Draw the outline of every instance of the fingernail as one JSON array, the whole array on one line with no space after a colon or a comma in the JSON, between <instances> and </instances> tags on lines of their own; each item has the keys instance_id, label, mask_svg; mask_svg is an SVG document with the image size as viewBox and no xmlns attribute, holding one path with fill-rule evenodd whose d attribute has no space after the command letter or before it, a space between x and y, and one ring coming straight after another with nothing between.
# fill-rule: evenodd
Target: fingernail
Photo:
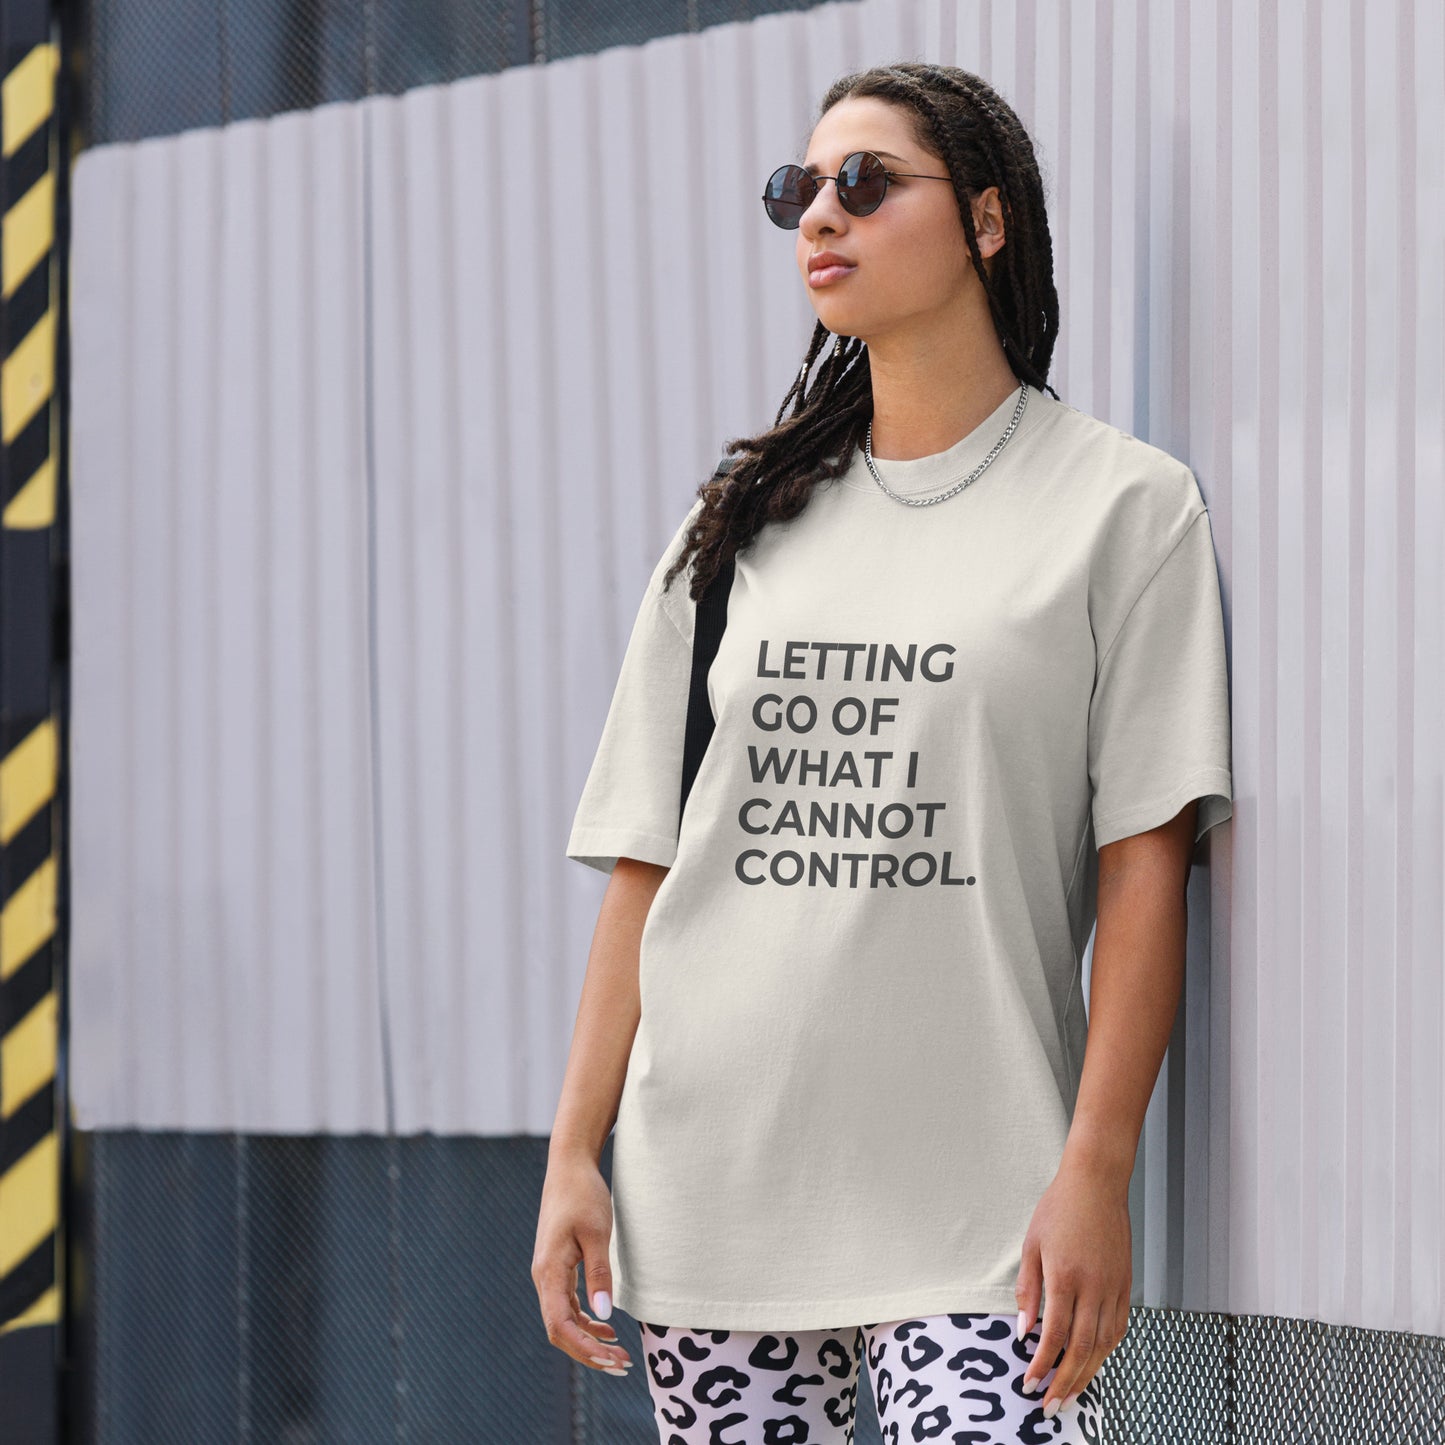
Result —
<instances>
[{"instance_id":1,"label":"fingernail","mask_svg":"<svg viewBox=\"0 0 1445 1445\"><path fill-rule=\"evenodd\" d=\"M1022 1340L1024 1334L1027 1321L1027 1315L1025 1311L1021 1310L1018 1315L1016 1340Z\"/></svg>"},{"instance_id":2,"label":"fingernail","mask_svg":"<svg viewBox=\"0 0 1445 1445\"><path fill-rule=\"evenodd\" d=\"M1044 1407L1043 1412L1045 1418L1052 1418L1058 1411L1060 1407L1059 1399L1055 1397L1048 1402Z\"/></svg>"},{"instance_id":3,"label":"fingernail","mask_svg":"<svg viewBox=\"0 0 1445 1445\"><path fill-rule=\"evenodd\" d=\"M599 1291L593 1297L593 1306L598 1318L605 1320L609 1318L612 1309L612 1305L609 1295L606 1291Z\"/></svg>"},{"instance_id":4,"label":"fingernail","mask_svg":"<svg viewBox=\"0 0 1445 1445\"><path fill-rule=\"evenodd\" d=\"M614 1376L627 1377L627 1370L624 1368L619 1368L607 1367L604 1372Z\"/></svg>"},{"instance_id":5,"label":"fingernail","mask_svg":"<svg viewBox=\"0 0 1445 1445\"><path fill-rule=\"evenodd\" d=\"M1065 1398L1063 1404L1063 1408L1068 1408L1074 1405L1078 1398L1078 1394L1076 1393Z\"/></svg>"}]
</instances>

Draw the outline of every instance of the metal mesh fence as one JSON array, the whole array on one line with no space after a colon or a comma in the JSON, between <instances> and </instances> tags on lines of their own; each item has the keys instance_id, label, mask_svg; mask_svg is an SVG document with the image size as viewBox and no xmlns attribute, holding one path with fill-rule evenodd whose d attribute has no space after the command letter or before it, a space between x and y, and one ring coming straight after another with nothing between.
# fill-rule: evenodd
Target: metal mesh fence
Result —
<instances>
[{"instance_id":1,"label":"metal mesh fence","mask_svg":"<svg viewBox=\"0 0 1445 1445\"><path fill-rule=\"evenodd\" d=\"M495 0L468 4L458 0L215 0L79 0L76 41L81 57L82 103L78 119L81 144L129 141L383 93L396 94L411 88L683 33L773 12L808 9L823 0Z\"/></svg>"},{"instance_id":2,"label":"metal mesh fence","mask_svg":"<svg viewBox=\"0 0 1445 1445\"><path fill-rule=\"evenodd\" d=\"M214 1135L118 1132L77 1135L90 1210L81 1243L89 1309L82 1333L85 1439L120 1445L230 1441L317 1445L323 1442L645 1440L651 1404L613 1376L594 1379L547 1342L529 1272L547 1140Z\"/></svg>"},{"instance_id":3,"label":"metal mesh fence","mask_svg":"<svg viewBox=\"0 0 1445 1445\"><path fill-rule=\"evenodd\" d=\"M101 1445L194 1445L215 1440L300 1445L385 1441L515 1445L657 1445L637 1324L618 1311L612 1321L638 1366L626 1380L578 1366L547 1342L529 1272L548 1145L539 1138L367 1138L108 1133L76 1136L90 1209L79 1239L89 1312L82 1329L85 1439ZM1296 1321L1135 1308L1127 1335L1099 1372L1107 1445L1277 1445L1280 1441L1441 1445L1445 1440L1445 1340ZM870 1384L860 1383L855 1445L879 1445Z\"/></svg>"}]
</instances>

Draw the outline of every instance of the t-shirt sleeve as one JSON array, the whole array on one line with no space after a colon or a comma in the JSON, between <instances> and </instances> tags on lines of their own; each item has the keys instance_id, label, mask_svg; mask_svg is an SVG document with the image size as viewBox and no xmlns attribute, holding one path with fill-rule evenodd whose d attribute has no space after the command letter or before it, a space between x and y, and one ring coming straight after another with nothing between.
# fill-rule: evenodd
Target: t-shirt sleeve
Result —
<instances>
[{"instance_id":1,"label":"t-shirt sleeve","mask_svg":"<svg viewBox=\"0 0 1445 1445\"><path fill-rule=\"evenodd\" d=\"M683 746L691 671L691 623L694 605L687 593L691 571L683 569L664 594L661 582L692 516L691 511L655 568L637 612L595 755L578 803L566 848L565 856L610 874L619 855L671 867L678 844Z\"/></svg>"},{"instance_id":2,"label":"t-shirt sleeve","mask_svg":"<svg viewBox=\"0 0 1445 1445\"><path fill-rule=\"evenodd\" d=\"M1088 754L1095 842L1097 847L1169 822L1190 800L1200 799L1194 840L1232 815L1230 716L1226 652L1217 565L1207 509L1199 511L1139 593L1098 663L1089 713Z\"/></svg>"}]
</instances>

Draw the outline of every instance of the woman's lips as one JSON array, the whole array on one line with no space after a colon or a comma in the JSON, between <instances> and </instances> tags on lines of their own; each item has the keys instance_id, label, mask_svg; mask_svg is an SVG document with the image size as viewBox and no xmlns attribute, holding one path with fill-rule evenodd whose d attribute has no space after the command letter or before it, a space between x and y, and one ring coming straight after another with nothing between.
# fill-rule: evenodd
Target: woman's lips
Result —
<instances>
[{"instance_id":1,"label":"woman's lips","mask_svg":"<svg viewBox=\"0 0 1445 1445\"><path fill-rule=\"evenodd\" d=\"M808 276L809 287L819 287L853 272L857 266L847 265L830 265L811 271Z\"/></svg>"}]
</instances>

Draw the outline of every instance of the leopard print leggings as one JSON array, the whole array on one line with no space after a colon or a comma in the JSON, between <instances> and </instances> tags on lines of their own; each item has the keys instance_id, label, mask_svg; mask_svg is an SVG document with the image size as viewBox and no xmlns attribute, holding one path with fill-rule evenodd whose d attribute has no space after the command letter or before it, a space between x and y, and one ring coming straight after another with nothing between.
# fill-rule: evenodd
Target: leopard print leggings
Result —
<instances>
[{"instance_id":1,"label":"leopard print leggings","mask_svg":"<svg viewBox=\"0 0 1445 1445\"><path fill-rule=\"evenodd\" d=\"M1099 1445L1103 1438L1097 1375L1072 1404L1046 1419L1042 1409L1043 1389L1024 1395L1021 1379L1039 1344L1038 1327L1016 1341L1013 1315L969 1313L939 1315L842 1328L794 1332L698 1331L638 1322L661 1445L852 1445L862 1354L866 1350L882 1437L886 1445L932 1440L954 1445ZM1052 1385L1056 1370L1048 1371L1043 1385Z\"/></svg>"}]
</instances>

